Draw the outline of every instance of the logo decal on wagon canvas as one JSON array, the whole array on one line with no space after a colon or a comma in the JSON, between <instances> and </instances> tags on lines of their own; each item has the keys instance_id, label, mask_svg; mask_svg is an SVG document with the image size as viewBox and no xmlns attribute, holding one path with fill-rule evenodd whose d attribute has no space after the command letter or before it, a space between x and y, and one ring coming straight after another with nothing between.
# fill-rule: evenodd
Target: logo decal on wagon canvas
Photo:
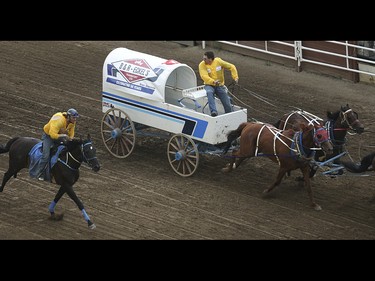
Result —
<instances>
[{"instance_id":1,"label":"logo decal on wagon canvas","mask_svg":"<svg viewBox=\"0 0 375 281\"><path fill-rule=\"evenodd\" d=\"M128 60L122 60L117 62L113 62L112 64L124 78L127 82L132 83L146 79L154 78L158 76L144 59L130 59Z\"/></svg>"}]
</instances>

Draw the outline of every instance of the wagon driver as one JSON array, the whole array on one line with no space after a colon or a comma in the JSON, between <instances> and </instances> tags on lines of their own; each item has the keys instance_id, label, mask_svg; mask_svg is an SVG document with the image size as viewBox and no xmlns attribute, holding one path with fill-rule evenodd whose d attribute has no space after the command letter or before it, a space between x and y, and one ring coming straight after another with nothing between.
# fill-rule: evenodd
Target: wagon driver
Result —
<instances>
[{"instance_id":1,"label":"wagon driver","mask_svg":"<svg viewBox=\"0 0 375 281\"><path fill-rule=\"evenodd\" d=\"M237 83L239 78L235 65L225 61L218 57L216 57L212 51L208 51L204 53L203 60L199 65L199 73L204 83L204 87L206 91L210 110L212 116L214 117L218 115L215 100L215 93L221 101L224 107L225 113L232 112L232 107L230 98L228 94L224 79L224 69L229 70L234 81Z\"/></svg>"}]
</instances>

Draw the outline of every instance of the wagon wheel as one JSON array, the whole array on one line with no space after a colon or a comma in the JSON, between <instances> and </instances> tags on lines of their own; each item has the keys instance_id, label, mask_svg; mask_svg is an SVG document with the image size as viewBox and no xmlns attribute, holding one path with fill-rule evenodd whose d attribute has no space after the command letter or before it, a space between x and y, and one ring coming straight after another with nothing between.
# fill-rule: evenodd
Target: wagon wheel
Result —
<instances>
[{"instance_id":1,"label":"wagon wheel","mask_svg":"<svg viewBox=\"0 0 375 281\"><path fill-rule=\"evenodd\" d=\"M171 166L176 173L184 177L192 176L196 170L198 166L199 162L199 154L197 146L191 138L182 134L178 134L173 136L169 141L167 149L168 159Z\"/></svg>"},{"instance_id":2,"label":"wagon wheel","mask_svg":"<svg viewBox=\"0 0 375 281\"><path fill-rule=\"evenodd\" d=\"M125 158L129 156L133 150L135 145L136 133L135 129L134 124L129 117L123 110L112 108L106 111L102 119L101 128L102 139L108 151L114 156L118 158Z\"/></svg>"}]
</instances>

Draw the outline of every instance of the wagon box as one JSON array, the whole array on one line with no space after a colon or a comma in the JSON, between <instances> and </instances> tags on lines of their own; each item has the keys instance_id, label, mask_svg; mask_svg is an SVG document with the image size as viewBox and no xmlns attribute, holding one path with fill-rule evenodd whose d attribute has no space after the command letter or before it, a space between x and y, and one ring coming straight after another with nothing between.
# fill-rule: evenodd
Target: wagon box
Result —
<instances>
[{"instance_id":1,"label":"wagon box","mask_svg":"<svg viewBox=\"0 0 375 281\"><path fill-rule=\"evenodd\" d=\"M164 59L124 48L117 48L110 52L106 58L103 67L102 111L104 115L102 125L102 132L103 140L110 152L117 157L124 158L130 154L134 147L135 131L138 126L150 127L173 134L181 134L191 141L202 142L206 144L215 145L221 144L227 141L226 133L237 128L240 123L247 121L247 109L233 105L233 112L226 113L219 99L216 100L219 115L212 118L209 112L207 96L203 86L197 86L197 78L193 69L189 66L172 59ZM124 137L129 135L134 134L133 138Z\"/></svg>"}]
</instances>

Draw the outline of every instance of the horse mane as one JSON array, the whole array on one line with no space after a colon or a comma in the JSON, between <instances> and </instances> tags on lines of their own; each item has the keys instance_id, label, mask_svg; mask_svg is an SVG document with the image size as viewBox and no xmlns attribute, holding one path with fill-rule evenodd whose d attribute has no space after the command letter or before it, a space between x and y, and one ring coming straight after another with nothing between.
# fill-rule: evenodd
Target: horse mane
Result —
<instances>
[{"instance_id":1,"label":"horse mane","mask_svg":"<svg viewBox=\"0 0 375 281\"><path fill-rule=\"evenodd\" d=\"M341 111L342 110L339 110L335 112L327 111L327 118L330 120L337 120L337 118L338 118Z\"/></svg>"},{"instance_id":2,"label":"horse mane","mask_svg":"<svg viewBox=\"0 0 375 281\"><path fill-rule=\"evenodd\" d=\"M347 103L345 106L341 106L341 109L334 112L328 111L327 112L327 118L331 120L337 120L337 119L339 116L340 112L344 112L350 109L349 105Z\"/></svg>"},{"instance_id":3,"label":"horse mane","mask_svg":"<svg viewBox=\"0 0 375 281\"><path fill-rule=\"evenodd\" d=\"M78 138L76 137L71 140L67 142L66 146L68 151L70 151L79 145L81 145L85 143L90 141L91 139L91 137L89 133L87 136L87 139L83 139L83 137L81 136Z\"/></svg>"},{"instance_id":4,"label":"horse mane","mask_svg":"<svg viewBox=\"0 0 375 281\"><path fill-rule=\"evenodd\" d=\"M281 121L281 119L280 119L274 124L273 125L274 127L279 128Z\"/></svg>"},{"instance_id":5,"label":"horse mane","mask_svg":"<svg viewBox=\"0 0 375 281\"><path fill-rule=\"evenodd\" d=\"M65 146L63 150L61 150L67 152L71 151L70 152L75 149L75 148L83 143L82 139L78 138L73 138L73 139L68 141L64 146Z\"/></svg>"}]
</instances>

